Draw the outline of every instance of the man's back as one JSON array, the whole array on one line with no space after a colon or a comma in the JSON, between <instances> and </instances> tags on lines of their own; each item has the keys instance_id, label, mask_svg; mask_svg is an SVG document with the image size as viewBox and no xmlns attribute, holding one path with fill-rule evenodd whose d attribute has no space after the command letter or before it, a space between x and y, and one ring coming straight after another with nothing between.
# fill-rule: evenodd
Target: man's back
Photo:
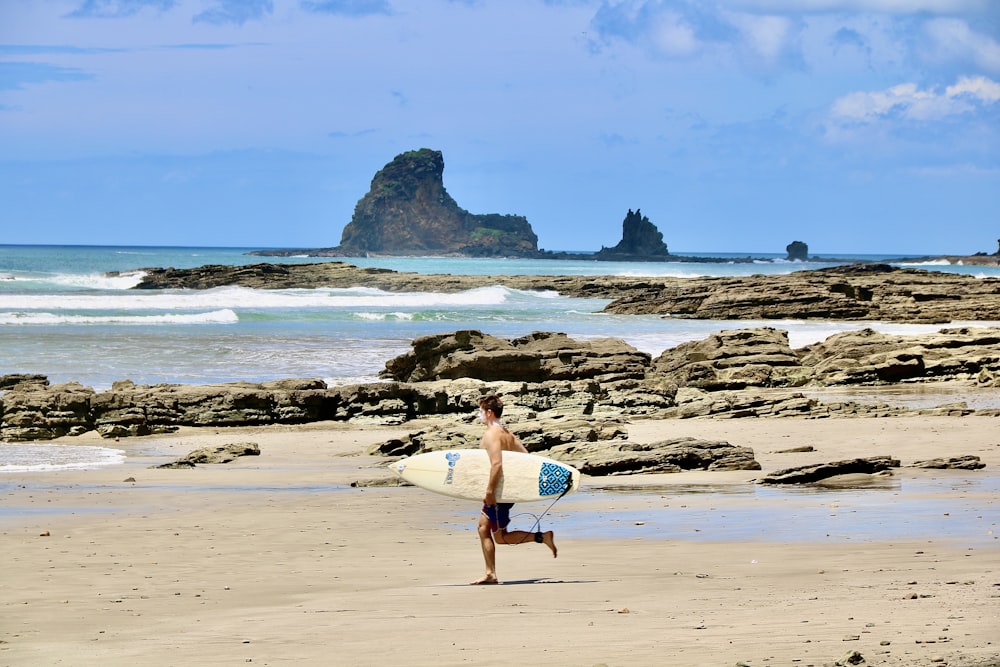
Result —
<instances>
[{"instance_id":1,"label":"man's back","mask_svg":"<svg viewBox=\"0 0 1000 667\"><path fill-rule=\"evenodd\" d=\"M513 434L502 425L494 423L489 426L483 436L482 448L489 450L491 445L498 443L501 450L527 453L527 449L523 445Z\"/></svg>"}]
</instances>

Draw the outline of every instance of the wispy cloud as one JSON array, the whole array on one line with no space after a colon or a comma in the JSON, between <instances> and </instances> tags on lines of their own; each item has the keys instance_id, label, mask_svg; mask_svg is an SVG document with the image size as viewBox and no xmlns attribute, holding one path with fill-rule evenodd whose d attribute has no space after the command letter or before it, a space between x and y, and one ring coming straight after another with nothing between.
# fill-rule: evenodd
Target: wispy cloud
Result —
<instances>
[{"instance_id":1,"label":"wispy cloud","mask_svg":"<svg viewBox=\"0 0 1000 667\"><path fill-rule=\"evenodd\" d=\"M77 68L65 67L42 63L24 62L0 62L0 90L11 90L22 89L27 85L54 82L83 81L93 79L93 75Z\"/></svg>"},{"instance_id":2,"label":"wispy cloud","mask_svg":"<svg viewBox=\"0 0 1000 667\"><path fill-rule=\"evenodd\" d=\"M708 55L722 56L726 62L737 62L757 74L792 64L797 69L801 61L798 44L801 27L793 16L739 11L732 8L732 3L720 2L712 4L655 0L633 0L619 3L605 2L595 14L592 23L593 30L606 45L619 40L642 47L657 59L686 59Z\"/></svg>"},{"instance_id":3,"label":"wispy cloud","mask_svg":"<svg viewBox=\"0 0 1000 667\"><path fill-rule=\"evenodd\" d=\"M368 128L366 129L354 132L336 131L330 132L326 135L332 139L344 139L364 137L375 133L377 130L373 128Z\"/></svg>"},{"instance_id":4,"label":"wispy cloud","mask_svg":"<svg viewBox=\"0 0 1000 667\"><path fill-rule=\"evenodd\" d=\"M966 21L954 18L939 18L928 21L924 26L924 31L930 42L930 57L943 60L969 61L991 72L1000 72L1000 42L987 35L973 30Z\"/></svg>"},{"instance_id":5,"label":"wispy cloud","mask_svg":"<svg viewBox=\"0 0 1000 667\"><path fill-rule=\"evenodd\" d=\"M16 56L29 55L62 55L69 54L74 55L107 53L124 51L123 49L111 48L99 48L93 47L87 48L68 45L34 45L0 44L0 55Z\"/></svg>"},{"instance_id":6,"label":"wispy cloud","mask_svg":"<svg viewBox=\"0 0 1000 667\"><path fill-rule=\"evenodd\" d=\"M685 57L693 55L700 51L703 46L702 41L697 35L695 26L681 14L674 12L664 12L649 23L649 31L651 42L659 53L677 57Z\"/></svg>"},{"instance_id":7,"label":"wispy cloud","mask_svg":"<svg viewBox=\"0 0 1000 667\"><path fill-rule=\"evenodd\" d=\"M862 55L865 68L896 67L901 61L948 68L958 65L966 72L1000 73L1000 42L992 31L989 10L997 7L982 0L705 0L604 0L592 16L590 36L596 54L623 44L632 45L656 60L701 60L731 69L734 65L754 75L768 77L830 65L842 70L838 57L847 47Z\"/></svg>"},{"instance_id":8,"label":"wispy cloud","mask_svg":"<svg viewBox=\"0 0 1000 667\"><path fill-rule=\"evenodd\" d=\"M254 42L250 43L192 43L170 44L161 45L159 48L165 49L198 51L202 50L209 51L214 51L231 49L249 46L261 46L265 43Z\"/></svg>"},{"instance_id":9,"label":"wispy cloud","mask_svg":"<svg viewBox=\"0 0 1000 667\"><path fill-rule=\"evenodd\" d=\"M202 12L194 16L193 21L197 23L206 23L218 25L229 24L241 25L251 20L260 20L273 13L273 0L216 0L214 5Z\"/></svg>"},{"instance_id":10,"label":"wispy cloud","mask_svg":"<svg viewBox=\"0 0 1000 667\"><path fill-rule=\"evenodd\" d=\"M962 77L954 85L948 86L943 90L933 89L921 89L916 83L904 83L882 91L866 92L855 92L837 99L831 107L831 117L837 122L862 123L873 123L882 119L896 118L914 121L933 121L977 111L1000 102L1000 83L982 76L976 77Z\"/></svg>"},{"instance_id":11,"label":"wispy cloud","mask_svg":"<svg viewBox=\"0 0 1000 667\"><path fill-rule=\"evenodd\" d=\"M347 16L392 15L393 11L390 3L386 0L301 0L300 4L303 9L313 12Z\"/></svg>"},{"instance_id":12,"label":"wispy cloud","mask_svg":"<svg viewBox=\"0 0 1000 667\"><path fill-rule=\"evenodd\" d=\"M685 58L701 52L712 45L728 41L737 34L731 22L722 18L716 6L702 6L687 2L666 3L661 0L627 0L623 2L604 2L595 13L591 23L594 33L607 44L617 40L642 46L650 50L653 55L670 58Z\"/></svg>"},{"instance_id":13,"label":"wispy cloud","mask_svg":"<svg viewBox=\"0 0 1000 667\"><path fill-rule=\"evenodd\" d=\"M161 11L166 11L176 6L178 0L85 0L78 8L67 15L72 18L121 18L131 16L145 9L150 8Z\"/></svg>"},{"instance_id":14,"label":"wispy cloud","mask_svg":"<svg viewBox=\"0 0 1000 667\"><path fill-rule=\"evenodd\" d=\"M800 60L796 45L796 41L801 28L788 17L775 15L761 15L745 13L727 13L723 15L738 31L739 39L737 46L741 54L759 69L772 70L784 62L788 63L794 60Z\"/></svg>"}]
</instances>

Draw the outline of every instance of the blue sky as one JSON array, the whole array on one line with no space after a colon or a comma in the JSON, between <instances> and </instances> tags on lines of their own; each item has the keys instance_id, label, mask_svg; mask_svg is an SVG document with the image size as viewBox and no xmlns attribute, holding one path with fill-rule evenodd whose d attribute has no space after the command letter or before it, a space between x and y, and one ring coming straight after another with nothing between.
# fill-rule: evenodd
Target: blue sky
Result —
<instances>
[{"instance_id":1,"label":"blue sky","mask_svg":"<svg viewBox=\"0 0 1000 667\"><path fill-rule=\"evenodd\" d=\"M0 243L32 243L318 247L335 245L375 172L403 151L426 147L444 152L444 185L460 206L472 212L526 215L545 250L593 250L618 243L626 210L639 208L660 229L672 252L782 252L793 239L807 242L811 253L994 253L1000 233L1000 4L993 0L287 0L21 0L0 3Z\"/></svg>"}]
</instances>

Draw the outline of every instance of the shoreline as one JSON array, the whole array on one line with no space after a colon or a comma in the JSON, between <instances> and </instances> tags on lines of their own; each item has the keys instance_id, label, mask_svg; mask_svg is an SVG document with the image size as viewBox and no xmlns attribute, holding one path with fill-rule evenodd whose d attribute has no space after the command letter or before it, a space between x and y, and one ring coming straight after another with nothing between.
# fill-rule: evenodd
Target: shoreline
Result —
<instances>
[{"instance_id":1,"label":"shoreline","mask_svg":"<svg viewBox=\"0 0 1000 667\"><path fill-rule=\"evenodd\" d=\"M345 663L435 665L532 663L541 657L550 664L830 664L856 649L870 665L987 666L1000 659L998 539L998 496L961 485L961 480L995 483L1000 465L995 419L971 416L826 419L636 420L628 425L630 439L639 442L689 435L752 447L765 470L587 478L580 492L555 507L545 526L556 531L558 560L531 548L502 547L498 559L501 587L465 586L483 567L473 527L478 507L411 488L349 488L352 481L389 475L384 458L363 454L366 447L417 427L370 427L333 423L257 428L197 428L116 443L132 453L124 465L85 471L0 476L3 505L45 509L0 519L7 594L0 604L0 664L86 664L187 663L328 664L331 648ZM767 539L708 540L696 533L729 521L758 522L783 516L822 517L848 527L871 502L885 499L950 504L951 519L980 532L962 538L837 535L814 542ZM734 492L776 467L889 453L904 463L944 455L978 454L988 466L982 471L899 471L897 479L944 477L956 483L855 491L819 490L767 498ZM251 440L260 443L261 455L222 465L170 471L147 467L204 445ZM663 537L612 529L634 516L656 517ZM890 502L875 521L903 521L907 513ZM483 625L504 639L504 656L482 639ZM608 484L645 486L653 492L589 491ZM779 453L808 442L813 452ZM575 528L585 515L597 531ZM863 497L864 508L847 501Z\"/></svg>"},{"instance_id":2,"label":"shoreline","mask_svg":"<svg viewBox=\"0 0 1000 667\"><path fill-rule=\"evenodd\" d=\"M601 253L601 251L570 251L541 249L536 252L519 255L488 255L480 256L457 253L443 253L427 255L417 255L384 251L366 253L363 257L343 254L338 247L323 248L268 248L247 250L244 255L255 257L284 257L335 258L347 261L362 258L397 258L430 257L476 259L510 259L515 260L526 259L610 262L689 263L762 263L805 262L839 264L894 263L904 264L944 262L955 265L1000 266L1000 251L992 254L981 252L970 255L891 255L873 254L887 259L871 259L852 255L848 253L835 257L812 255L804 257L780 257L781 253L767 253L776 257L768 257L746 253L723 253L731 256L719 256L680 254L663 254Z\"/></svg>"}]
</instances>

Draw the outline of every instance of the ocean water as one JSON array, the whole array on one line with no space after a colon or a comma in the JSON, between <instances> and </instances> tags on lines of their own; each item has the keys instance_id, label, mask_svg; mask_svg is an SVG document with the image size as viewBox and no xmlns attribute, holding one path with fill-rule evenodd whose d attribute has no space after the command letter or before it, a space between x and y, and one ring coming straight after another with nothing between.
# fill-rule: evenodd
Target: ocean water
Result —
<instances>
[{"instance_id":1,"label":"ocean water","mask_svg":"<svg viewBox=\"0 0 1000 667\"><path fill-rule=\"evenodd\" d=\"M939 325L907 325L872 322L671 320L653 316L621 316L600 313L604 300L567 298L555 293L526 292L495 286L451 294L427 292L390 293L369 289L306 289L264 290L230 287L202 290L131 291L147 267L189 268L209 264L241 265L266 261L292 263L342 260L361 266L422 273L669 276L727 276L786 273L830 264L787 262L776 255L753 263L733 263L747 254L719 254L725 261L705 263L618 263L597 261L435 258L265 258L247 255L243 248L48 246L0 246L0 374L31 373L44 374L54 383L75 381L100 391L125 378L141 384L178 383L256 382L285 378L319 378L331 385L376 381L386 361L410 349L410 341L419 336L471 328L502 337L516 337L535 331L559 331L576 338L617 337L650 354L726 329L766 325L789 330L792 347L807 345L841 331L870 327L891 333L921 333L940 329ZM981 276L1000 276L996 268L935 265L931 268ZM893 260L892 256L870 256L863 259Z\"/></svg>"}]
</instances>

